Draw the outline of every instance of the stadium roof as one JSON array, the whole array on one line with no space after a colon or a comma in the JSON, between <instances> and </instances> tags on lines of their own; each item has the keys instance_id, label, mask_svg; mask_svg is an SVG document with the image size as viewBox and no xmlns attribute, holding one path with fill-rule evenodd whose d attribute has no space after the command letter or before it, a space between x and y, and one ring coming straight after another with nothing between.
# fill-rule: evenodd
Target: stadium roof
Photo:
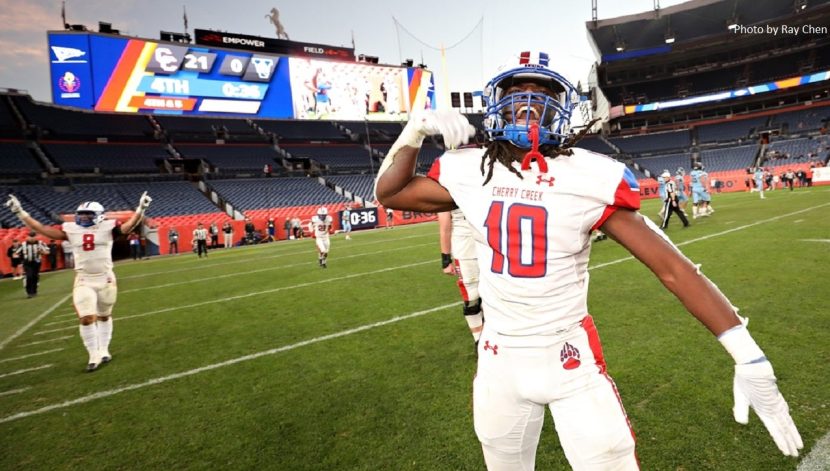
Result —
<instances>
[{"instance_id":1,"label":"stadium roof","mask_svg":"<svg viewBox=\"0 0 830 471\"><path fill-rule=\"evenodd\" d=\"M666 39L670 37L679 42L720 35L732 34L727 28L728 24L734 23L745 26L768 23L803 14L830 6L830 0L693 0L675 6L614 18L586 22L591 45L598 59L606 61L622 54L637 56L636 51L669 52L672 46Z\"/></svg>"}]
</instances>

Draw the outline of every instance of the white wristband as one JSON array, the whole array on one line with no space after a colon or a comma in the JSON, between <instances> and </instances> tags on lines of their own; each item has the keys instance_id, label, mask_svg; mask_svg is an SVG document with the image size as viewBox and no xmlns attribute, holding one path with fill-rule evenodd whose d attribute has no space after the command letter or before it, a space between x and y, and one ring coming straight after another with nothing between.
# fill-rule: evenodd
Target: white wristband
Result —
<instances>
[{"instance_id":1,"label":"white wristband","mask_svg":"<svg viewBox=\"0 0 830 471\"><path fill-rule=\"evenodd\" d=\"M16 215L20 221L24 222L25 223L24 219L30 217L30 214L26 211L22 209L16 213Z\"/></svg>"},{"instance_id":2,"label":"white wristband","mask_svg":"<svg viewBox=\"0 0 830 471\"><path fill-rule=\"evenodd\" d=\"M730 329L721 334L718 338L719 341L730 354L738 365L752 363L764 359L765 355L750 334L745 326L741 324Z\"/></svg>"}]
</instances>

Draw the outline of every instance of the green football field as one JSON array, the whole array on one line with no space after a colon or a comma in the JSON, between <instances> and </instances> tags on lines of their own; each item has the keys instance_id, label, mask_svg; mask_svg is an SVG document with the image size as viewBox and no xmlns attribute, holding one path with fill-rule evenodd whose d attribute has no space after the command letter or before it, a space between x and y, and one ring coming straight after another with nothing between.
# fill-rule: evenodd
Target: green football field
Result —
<instances>
[{"instance_id":1,"label":"green football field","mask_svg":"<svg viewBox=\"0 0 830 471\"><path fill-rule=\"evenodd\" d=\"M38 297L28 300L19 281L3 280L0 289L0 470L112 469L477 470L485 468L472 423L471 387L476 358L453 279L441 273L436 223L355 233L350 241L334 235L328 269L318 269L314 241L302 240L212 252L207 260L191 254L116 264L120 292L114 315L113 361L92 374L82 372L87 360L70 300L72 273L44 274ZM778 470L821 469L830 429L830 187L769 193L763 202L753 193L714 194L715 213L684 230L675 219L667 233L750 319L750 330L771 360L806 446L799 459L783 457L754 413L746 427L732 421L732 360L707 330L697 323L647 269L611 240L594 244L589 305L603 341L606 358L636 433L639 459L644 470ZM537 470L568 469L549 416L538 452ZM655 218L657 201L645 201L642 213Z\"/></svg>"}]
</instances>

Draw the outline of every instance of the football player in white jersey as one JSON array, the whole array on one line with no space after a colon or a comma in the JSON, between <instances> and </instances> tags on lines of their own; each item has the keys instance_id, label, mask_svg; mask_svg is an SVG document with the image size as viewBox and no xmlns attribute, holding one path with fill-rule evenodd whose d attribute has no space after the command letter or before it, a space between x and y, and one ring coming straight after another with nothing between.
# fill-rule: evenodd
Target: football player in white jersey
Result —
<instances>
[{"instance_id":1,"label":"football player in white jersey","mask_svg":"<svg viewBox=\"0 0 830 471\"><path fill-rule=\"evenodd\" d=\"M479 276L479 270L473 231L462 212L456 209L449 212L438 213L440 245L443 273L457 276L457 282L464 304L463 313L477 348L483 326L482 302L478 292Z\"/></svg>"},{"instance_id":2,"label":"football player in white jersey","mask_svg":"<svg viewBox=\"0 0 830 471\"><path fill-rule=\"evenodd\" d=\"M76 277L73 289L73 303L80 322L80 335L89 355L86 371L94 371L103 363L109 362L112 358L109 349L113 328L112 311L117 295L116 279L113 272L112 249L113 242L116 237L131 232L139 223L152 199L144 191L134 214L122 225L118 221L105 218L103 206L96 202L83 202L76 210L74 222L64 222L60 229L42 225L25 211L16 197L10 194L6 205L25 224L31 229L47 237L57 240L67 240L72 247L74 256Z\"/></svg>"},{"instance_id":3,"label":"football player in white jersey","mask_svg":"<svg viewBox=\"0 0 830 471\"><path fill-rule=\"evenodd\" d=\"M692 314L716 336L735 360L734 419L746 424L750 406L755 409L782 453L796 457L803 443L779 389L771 365L726 297L651 221L637 213L640 205L636 178L618 161L574 146L581 136L568 134L569 119L577 97L573 85L548 67L548 54L522 53L485 86L487 105L484 127L489 139L486 148L451 149L438 159L427 176L415 176L417 155L425 136L441 134L448 149L466 142L475 130L457 110L426 111L413 115L383 161L376 183L376 196L383 206L403 210L438 212L460 208L473 228L480 270L479 289L487 317L479 345L478 370L473 384L474 424L489 470L533 469L546 406L551 410L561 444L572 468L578 470L638 470L634 436L614 384L608 373L597 331L587 310L588 268L591 229L600 228L646 265Z\"/></svg>"},{"instance_id":4,"label":"football player in white jersey","mask_svg":"<svg viewBox=\"0 0 830 471\"><path fill-rule=\"evenodd\" d=\"M315 215L311 218L312 231L315 238L318 251L318 265L322 268L327 268L327 257L330 246L330 236L333 226L333 218L329 215L326 207L320 207Z\"/></svg>"}]
</instances>

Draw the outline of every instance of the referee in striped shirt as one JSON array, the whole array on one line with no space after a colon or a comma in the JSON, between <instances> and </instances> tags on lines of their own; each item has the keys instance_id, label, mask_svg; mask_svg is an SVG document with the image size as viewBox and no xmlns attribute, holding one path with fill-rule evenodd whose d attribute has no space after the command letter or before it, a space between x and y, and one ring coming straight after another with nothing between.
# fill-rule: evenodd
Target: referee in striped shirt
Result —
<instances>
[{"instance_id":1,"label":"referee in striped shirt","mask_svg":"<svg viewBox=\"0 0 830 471\"><path fill-rule=\"evenodd\" d=\"M206 240L207 242L208 231L204 228L202 223L198 223L197 228L193 232L193 240L196 245L199 258L201 258L203 251L206 258L208 253Z\"/></svg>"},{"instance_id":2,"label":"referee in striped shirt","mask_svg":"<svg viewBox=\"0 0 830 471\"><path fill-rule=\"evenodd\" d=\"M679 197L676 183L673 181L669 172L665 172L661 174L661 176L665 182L666 199L664 200L663 219L660 228L664 230L668 227L669 220L673 212L676 213L682 222L684 227L689 227L689 222L684 212L679 205Z\"/></svg>"},{"instance_id":3,"label":"referee in striped shirt","mask_svg":"<svg viewBox=\"0 0 830 471\"><path fill-rule=\"evenodd\" d=\"M22 259L25 273L25 288L27 293L27 297L31 298L37 295L37 291L39 279L39 273L41 265L41 256L49 253L48 247L42 242L36 239L36 233L31 231L28 238L21 244L17 251Z\"/></svg>"}]
</instances>

